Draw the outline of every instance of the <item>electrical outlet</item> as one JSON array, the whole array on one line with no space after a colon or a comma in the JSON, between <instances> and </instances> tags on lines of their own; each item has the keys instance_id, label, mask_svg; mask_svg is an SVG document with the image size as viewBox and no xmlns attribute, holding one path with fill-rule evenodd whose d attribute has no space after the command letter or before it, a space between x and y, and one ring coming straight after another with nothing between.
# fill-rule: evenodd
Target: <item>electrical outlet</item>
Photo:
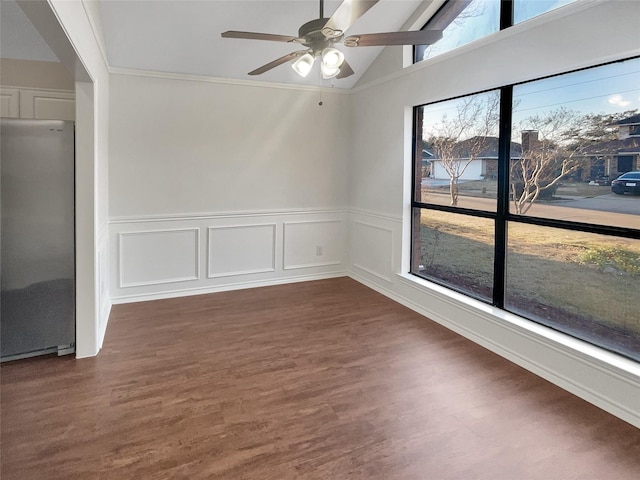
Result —
<instances>
[{"instance_id":1,"label":"electrical outlet","mask_svg":"<svg viewBox=\"0 0 640 480\"><path fill-rule=\"evenodd\" d=\"M321 246L316 246L316 256L322 256L323 254L323 247Z\"/></svg>"}]
</instances>

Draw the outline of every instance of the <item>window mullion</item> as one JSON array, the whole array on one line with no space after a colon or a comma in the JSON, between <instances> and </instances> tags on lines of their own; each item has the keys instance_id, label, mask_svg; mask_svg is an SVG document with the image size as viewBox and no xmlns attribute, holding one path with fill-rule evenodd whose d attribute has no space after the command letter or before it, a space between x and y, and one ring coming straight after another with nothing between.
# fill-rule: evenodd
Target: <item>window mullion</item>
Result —
<instances>
[{"instance_id":1,"label":"window mullion","mask_svg":"<svg viewBox=\"0 0 640 480\"><path fill-rule=\"evenodd\" d=\"M501 0L500 9L500 30L505 29L513 25L514 19L514 13L513 0Z\"/></svg>"},{"instance_id":2,"label":"window mullion","mask_svg":"<svg viewBox=\"0 0 640 480\"><path fill-rule=\"evenodd\" d=\"M510 160L513 88L509 86L501 87L499 129L498 162L497 207L495 225L493 303L497 307L504 308L507 242L507 219L509 208Z\"/></svg>"}]
</instances>

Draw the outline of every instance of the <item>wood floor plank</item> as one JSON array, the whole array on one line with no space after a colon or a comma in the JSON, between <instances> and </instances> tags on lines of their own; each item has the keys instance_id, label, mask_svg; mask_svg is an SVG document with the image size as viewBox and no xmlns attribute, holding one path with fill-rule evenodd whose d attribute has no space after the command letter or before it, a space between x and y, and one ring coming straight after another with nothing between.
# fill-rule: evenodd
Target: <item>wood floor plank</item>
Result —
<instances>
[{"instance_id":1,"label":"wood floor plank","mask_svg":"<svg viewBox=\"0 0 640 480\"><path fill-rule=\"evenodd\" d=\"M103 349L98 357L80 360L52 357L6 363L1 365L1 480L26 479L301 479L434 480L461 479L637 479L640 471L640 434L639 430L350 279L342 278L256 289L114 306Z\"/></svg>"}]
</instances>

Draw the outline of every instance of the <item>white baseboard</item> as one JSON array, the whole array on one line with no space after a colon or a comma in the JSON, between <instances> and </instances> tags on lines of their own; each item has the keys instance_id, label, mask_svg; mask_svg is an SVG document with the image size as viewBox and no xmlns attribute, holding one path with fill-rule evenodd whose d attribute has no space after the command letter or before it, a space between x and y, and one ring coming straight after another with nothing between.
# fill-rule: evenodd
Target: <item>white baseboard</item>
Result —
<instances>
[{"instance_id":1,"label":"white baseboard","mask_svg":"<svg viewBox=\"0 0 640 480\"><path fill-rule=\"evenodd\" d=\"M110 299L114 305L138 302L205 294L270 286L309 281L349 276L346 271L334 272L275 278L276 279L231 283L220 285L168 291L164 291L160 293L141 294L122 296Z\"/></svg>"}]
</instances>

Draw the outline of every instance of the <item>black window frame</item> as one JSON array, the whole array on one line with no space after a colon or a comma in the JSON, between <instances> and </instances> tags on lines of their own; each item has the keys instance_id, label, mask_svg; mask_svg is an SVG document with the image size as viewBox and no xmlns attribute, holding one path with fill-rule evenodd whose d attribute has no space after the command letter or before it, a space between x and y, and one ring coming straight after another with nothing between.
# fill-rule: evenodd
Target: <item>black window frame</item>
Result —
<instances>
[{"instance_id":1,"label":"black window frame","mask_svg":"<svg viewBox=\"0 0 640 480\"><path fill-rule=\"evenodd\" d=\"M473 0L457 0L465 3L464 7L460 8L460 4L456 5L453 0L446 0L440 7L427 21L421 30L431 29L444 30ZM514 22L515 17L514 4L514 0L497 0L499 3L500 20L499 18L499 31L503 30L518 24ZM418 58L418 52L421 46L413 45L413 64L418 63L425 60Z\"/></svg>"},{"instance_id":2,"label":"black window frame","mask_svg":"<svg viewBox=\"0 0 640 480\"><path fill-rule=\"evenodd\" d=\"M411 214L410 274L500 309L517 315L539 324L537 320L505 307L506 277L506 260L508 248L507 225L511 223L527 224L597 234L607 236L640 240L640 229L587 223L575 221L514 214L510 210L510 173L509 168L512 125L513 91L516 86L613 64L640 59L640 55L532 79L495 88L449 98L414 106L413 111ZM421 173L420 169L422 144L422 107L497 90L500 90L500 113L499 126L497 203L495 211L470 209L421 201L416 201L416 188L420 188ZM420 222L420 213L424 210L438 211L492 219L494 223L494 264L492 301L488 301L438 279L417 273L419 261L419 252L417 252L416 221ZM596 345L602 348L611 350L605 345ZM588 339L580 338L588 343Z\"/></svg>"},{"instance_id":3,"label":"black window frame","mask_svg":"<svg viewBox=\"0 0 640 480\"><path fill-rule=\"evenodd\" d=\"M458 9L453 10L453 14L449 12L455 5L454 1L450 0L446 0L429 20L425 24L420 30L434 28L438 30L443 30L453 21L457 18L457 17L472 0L467 0L465 5L462 9ZM513 0L499 0L500 6L500 11L499 30L503 30L514 25L513 21L514 17L514 11ZM418 63L423 60L417 58L419 45L413 45L413 64Z\"/></svg>"}]
</instances>

